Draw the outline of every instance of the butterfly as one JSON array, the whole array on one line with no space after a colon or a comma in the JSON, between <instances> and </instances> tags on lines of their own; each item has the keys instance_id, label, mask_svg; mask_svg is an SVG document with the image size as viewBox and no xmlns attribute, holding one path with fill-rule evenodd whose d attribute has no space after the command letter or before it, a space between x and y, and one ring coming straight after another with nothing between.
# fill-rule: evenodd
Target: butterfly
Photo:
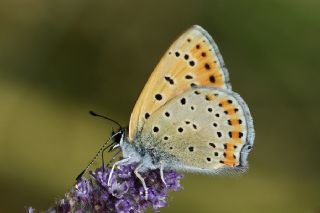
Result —
<instances>
[{"instance_id":1,"label":"butterfly","mask_svg":"<svg viewBox=\"0 0 320 213\"><path fill-rule=\"evenodd\" d=\"M240 95L232 91L229 75L217 46L211 37L202 27L195 25L182 34L168 49L151 75L139 97L133 109L130 120L129 127L121 129L115 134L119 138L117 146L121 149L124 158L114 163L109 178L109 183L115 166L136 163L135 175L140 179L147 195L148 189L141 174L145 171L151 169L160 169L160 175L164 184L163 171L169 169L210 174L217 174L236 173L245 171L247 167L247 158L254 141L254 134L253 122L248 107Z\"/></svg>"}]
</instances>

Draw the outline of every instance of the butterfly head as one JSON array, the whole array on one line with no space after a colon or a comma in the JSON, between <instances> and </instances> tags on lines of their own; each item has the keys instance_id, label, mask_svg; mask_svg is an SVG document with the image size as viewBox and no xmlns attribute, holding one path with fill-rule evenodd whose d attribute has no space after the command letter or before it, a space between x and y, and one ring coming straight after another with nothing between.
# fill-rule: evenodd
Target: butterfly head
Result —
<instances>
[{"instance_id":1,"label":"butterfly head","mask_svg":"<svg viewBox=\"0 0 320 213\"><path fill-rule=\"evenodd\" d=\"M121 147L124 138L126 133L126 129L124 128L119 128L117 131L113 130L112 129L111 136L112 142L109 151L110 152L119 147Z\"/></svg>"}]
</instances>

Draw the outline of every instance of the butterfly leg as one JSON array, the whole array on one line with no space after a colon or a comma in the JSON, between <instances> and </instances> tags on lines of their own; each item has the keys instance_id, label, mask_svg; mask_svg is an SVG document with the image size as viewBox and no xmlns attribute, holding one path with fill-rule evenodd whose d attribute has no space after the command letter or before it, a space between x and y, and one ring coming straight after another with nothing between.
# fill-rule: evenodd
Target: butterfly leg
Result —
<instances>
[{"instance_id":1,"label":"butterfly leg","mask_svg":"<svg viewBox=\"0 0 320 213\"><path fill-rule=\"evenodd\" d=\"M141 182L143 186L145 193L145 200L149 199L148 198L148 189L145 182L143 177L140 175L139 171L141 171L141 169L143 165L144 164L140 164L134 171L134 172L136 176Z\"/></svg>"},{"instance_id":2,"label":"butterfly leg","mask_svg":"<svg viewBox=\"0 0 320 213\"><path fill-rule=\"evenodd\" d=\"M167 186L167 185L165 181L164 174L163 169L164 171L163 164L161 161L160 166L160 175L161 179L165 186L166 188Z\"/></svg>"},{"instance_id":3,"label":"butterfly leg","mask_svg":"<svg viewBox=\"0 0 320 213\"><path fill-rule=\"evenodd\" d=\"M110 186L110 182L114 171L115 167L118 166L128 163L130 159L130 157L126 158L125 158L121 160L114 163L111 169L108 180L107 185Z\"/></svg>"}]
</instances>

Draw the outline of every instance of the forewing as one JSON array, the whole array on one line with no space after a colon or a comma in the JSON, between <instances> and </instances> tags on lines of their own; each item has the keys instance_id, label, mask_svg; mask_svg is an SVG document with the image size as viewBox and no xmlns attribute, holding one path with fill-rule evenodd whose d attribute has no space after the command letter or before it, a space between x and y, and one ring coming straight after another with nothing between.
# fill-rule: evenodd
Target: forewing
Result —
<instances>
[{"instance_id":1,"label":"forewing","mask_svg":"<svg viewBox=\"0 0 320 213\"><path fill-rule=\"evenodd\" d=\"M173 99L159 109L148 118L143 128L141 136L141 141L148 144L151 147L156 147L178 161L181 169L199 171L206 169L213 172L220 168L233 167L246 167L246 158L252 146L254 138L254 132L252 120L247 106L243 100L238 94L224 89L214 88L193 88Z\"/></svg>"},{"instance_id":2,"label":"forewing","mask_svg":"<svg viewBox=\"0 0 320 213\"><path fill-rule=\"evenodd\" d=\"M204 29L199 26L193 26L179 37L171 46L164 55L147 82L135 106L131 115L129 127L129 140L133 140L136 135L136 133L140 131L146 119L158 109L174 97L181 94L192 87L199 86L209 86L226 89L231 89L231 86L227 70L224 66L224 63L217 46L209 34Z\"/></svg>"}]
</instances>

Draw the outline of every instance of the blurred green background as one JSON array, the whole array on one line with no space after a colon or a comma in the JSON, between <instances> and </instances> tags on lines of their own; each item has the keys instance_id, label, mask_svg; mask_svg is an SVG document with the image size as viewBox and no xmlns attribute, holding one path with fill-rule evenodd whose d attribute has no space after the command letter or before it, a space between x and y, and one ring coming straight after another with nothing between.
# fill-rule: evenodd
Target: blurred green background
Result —
<instances>
[{"instance_id":1,"label":"blurred green background","mask_svg":"<svg viewBox=\"0 0 320 213\"><path fill-rule=\"evenodd\" d=\"M241 177L220 177L192 174L186 174L182 182L184 190L170 195L169 206L161 212L320 212L320 159L319 108L320 76L319 71L320 41L320 0L199 0L195 1L179 0L174 1L166 0L159 1L141 0L128 1L118 0L93 1L89 0L1 0L0 5L0 212L24 212L24 208L29 205L44 210L53 204L54 200L62 196L74 183L74 179L96 152L110 133L112 124L89 116L88 110L93 110L116 119L124 125L128 123L132 108L148 77L164 52L177 36L193 24L198 24L207 29L219 46L230 73L234 91L240 93L250 107L254 120L256 132L255 148L249 158L251 168L247 174Z\"/></svg>"}]
</instances>

